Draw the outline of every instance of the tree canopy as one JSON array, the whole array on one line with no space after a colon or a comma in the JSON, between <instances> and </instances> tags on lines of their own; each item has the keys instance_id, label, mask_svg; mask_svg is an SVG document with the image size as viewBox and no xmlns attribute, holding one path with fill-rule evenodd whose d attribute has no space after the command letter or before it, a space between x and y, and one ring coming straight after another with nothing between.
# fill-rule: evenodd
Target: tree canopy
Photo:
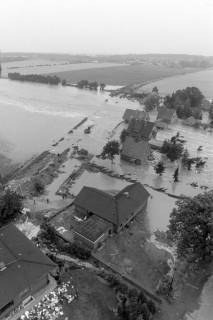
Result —
<instances>
[{"instance_id":1,"label":"tree canopy","mask_svg":"<svg viewBox=\"0 0 213 320\"><path fill-rule=\"evenodd\" d=\"M7 223L11 222L12 221L20 214L23 207L22 206L22 201L20 196L16 193L8 189L0 196L0 227Z\"/></svg>"},{"instance_id":2,"label":"tree canopy","mask_svg":"<svg viewBox=\"0 0 213 320\"><path fill-rule=\"evenodd\" d=\"M178 142L173 142L170 140L165 140L162 147L161 148L161 152L165 154L168 158L169 160L173 161L178 160L182 156L184 148L182 143Z\"/></svg>"},{"instance_id":3,"label":"tree canopy","mask_svg":"<svg viewBox=\"0 0 213 320\"><path fill-rule=\"evenodd\" d=\"M182 90L178 90L174 93L171 95L167 95L164 100L164 103L167 108L171 108L176 109L177 115L179 118L184 119L193 116L197 119L201 119L201 105L204 97L201 91L196 87L188 87Z\"/></svg>"},{"instance_id":4,"label":"tree canopy","mask_svg":"<svg viewBox=\"0 0 213 320\"><path fill-rule=\"evenodd\" d=\"M155 172L161 176L164 172L165 171L165 167L163 162L161 161L159 161L155 166L154 168Z\"/></svg>"},{"instance_id":5,"label":"tree canopy","mask_svg":"<svg viewBox=\"0 0 213 320\"><path fill-rule=\"evenodd\" d=\"M169 228L168 232L168 236L177 246L177 253L179 257L187 257L193 260L198 261L211 261L213 256L213 192L211 191L206 193L198 195L192 198L186 198L176 201L176 208L174 208L170 216Z\"/></svg>"},{"instance_id":6,"label":"tree canopy","mask_svg":"<svg viewBox=\"0 0 213 320\"><path fill-rule=\"evenodd\" d=\"M113 161L115 155L119 155L120 152L119 147L119 142L115 140L110 140L112 141L107 142L105 146L103 148L102 155L103 157L107 156L108 157Z\"/></svg>"},{"instance_id":7,"label":"tree canopy","mask_svg":"<svg viewBox=\"0 0 213 320\"><path fill-rule=\"evenodd\" d=\"M144 104L146 109L146 111L150 111L154 109L159 106L159 100L160 98L157 92L155 91L153 92L147 96L144 100Z\"/></svg>"},{"instance_id":8,"label":"tree canopy","mask_svg":"<svg viewBox=\"0 0 213 320\"><path fill-rule=\"evenodd\" d=\"M33 82L42 83L53 85L58 85L61 81L59 77L55 75L49 75L31 74L26 74L24 75L16 72L14 73L8 73L8 78L12 80L25 81Z\"/></svg>"}]
</instances>

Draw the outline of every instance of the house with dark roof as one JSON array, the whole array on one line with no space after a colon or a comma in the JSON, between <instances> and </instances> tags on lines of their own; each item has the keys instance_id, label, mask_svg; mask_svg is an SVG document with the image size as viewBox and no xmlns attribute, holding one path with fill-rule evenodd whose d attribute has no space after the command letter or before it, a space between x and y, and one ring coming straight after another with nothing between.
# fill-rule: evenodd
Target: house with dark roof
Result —
<instances>
[{"instance_id":1,"label":"house with dark roof","mask_svg":"<svg viewBox=\"0 0 213 320\"><path fill-rule=\"evenodd\" d=\"M147 161L150 155L151 149L149 143L150 139L155 139L157 134L157 130L156 126L154 122L147 121L134 119L131 119L128 126L125 139L122 145L121 159L138 164Z\"/></svg>"},{"instance_id":2,"label":"house with dark roof","mask_svg":"<svg viewBox=\"0 0 213 320\"><path fill-rule=\"evenodd\" d=\"M127 130L127 134L137 139L138 140L143 140L148 141L156 137L157 131L155 123L150 121L141 120L135 119L133 117L129 123Z\"/></svg>"},{"instance_id":3,"label":"house with dark roof","mask_svg":"<svg viewBox=\"0 0 213 320\"><path fill-rule=\"evenodd\" d=\"M9 316L10 313L16 310L23 309L33 303L35 296L44 291L49 284L51 279L51 274L56 271L56 265L46 256L20 231L12 224L4 226L0 229L0 319L4 319Z\"/></svg>"},{"instance_id":4,"label":"house with dark roof","mask_svg":"<svg viewBox=\"0 0 213 320\"><path fill-rule=\"evenodd\" d=\"M169 126L167 125L173 123L177 120L176 110L175 109L167 108L164 106L163 106L158 109L158 113L156 121L156 126L163 129Z\"/></svg>"},{"instance_id":5,"label":"house with dark roof","mask_svg":"<svg viewBox=\"0 0 213 320\"><path fill-rule=\"evenodd\" d=\"M123 116L123 120L127 123L129 123L131 119L145 120L147 121L150 120L149 114L146 112L142 110L136 110L130 109L126 109Z\"/></svg>"},{"instance_id":6,"label":"house with dark roof","mask_svg":"<svg viewBox=\"0 0 213 320\"><path fill-rule=\"evenodd\" d=\"M149 194L142 184L137 183L127 185L124 189L117 191L111 190L107 191L91 187L83 187L77 196L74 201L75 209L76 213L81 220L78 224L73 225L73 229L76 235L77 239L89 245L90 247L95 248L107 238L111 234L114 232L118 232L134 218L136 214L142 211L146 208L149 196Z\"/></svg>"}]
</instances>

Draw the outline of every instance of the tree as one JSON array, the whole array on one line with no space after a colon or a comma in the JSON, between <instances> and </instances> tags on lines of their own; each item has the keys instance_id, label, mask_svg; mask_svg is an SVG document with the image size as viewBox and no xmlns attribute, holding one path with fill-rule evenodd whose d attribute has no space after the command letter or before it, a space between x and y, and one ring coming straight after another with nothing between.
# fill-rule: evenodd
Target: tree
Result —
<instances>
[{"instance_id":1,"label":"tree","mask_svg":"<svg viewBox=\"0 0 213 320\"><path fill-rule=\"evenodd\" d=\"M99 82L96 81L88 83L88 86L90 90L97 90L98 88L98 83Z\"/></svg>"},{"instance_id":2,"label":"tree","mask_svg":"<svg viewBox=\"0 0 213 320\"><path fill-rule=\"evenodd\" d=\"M177 116L182 119L185 119L193 115L196 119L200 119L202 117L201 112L201 105L204 97L202 93L198 88L194 87L188 87L182 90L178 90L174 93L171 95L167 95L164 99L164 103L167 108L171 108L176 109Z\"/></svg>"},{"instance_id":3,"label":"tree","mask_svg":"<svg viewBox=\"0 0 213 320\"><path fill-rule=\"evenodd\" d=\"M106 85L104 83L100 83L100 90L103 91Z\"/></svg>"},{"instance_id":4,"label":"tree","mask_svg":"<svg viewBox=\"0 0 213 320\"><path fill-rule=\"evenodd\" d=\"M156 85L154 88L153 86L152 92L154 92L158 94L159 92L158 88L157 87Z\"/></svg>"},{"instance_id":5,"label":"tree","mask_svg":"<svg viewBox=\"0 0 213 320\"><path fill-rule=\"evenodd\" d=\"M189 155L190 157L188 150L189 149L184 149L184 150L182 158L182 162L183 166L187 166L188 165Z\"/></svg>"},{"instance_id":6,"label":"tree","mask_svg":"<svg viewBox=\"0 0 213 320\"><path fill-rule=\"evenodd\" d=\"M181 158L183 151L184 148L182 143L177 142L175 143L168 140L165 140L162 147L161 148L161 152L167 155L167 156L172 162L180 158Z\"/></svg>"},{"instance_id":7,"label":"tree","mask_svg":"<svg viewBox=\"0 0 213 320\"><path fill-rule=\"evenodd\" d=\"M0 200L0 227L7 223L11 222L12 221L19 216L20 213L23 208L22 203L21 196L14 192L9 189L8 189L1 195Z\"/></svg>"},{"instance_id":8,"label":"tree","mask_svg":"<svg viewBox=\"0 0 213 320\"><path fill-rule=\"evenodd\" d=\"M179 168L176 168L176 169L173 176L174 180L174 182L178 182L179 180L178 181L179 173Z\"/></svg>"},{"instance_id":9,"label":"tree","mask_svg":"<svg viewBox=\"0 0 213 320\"><path fill-rule=\"evenodd\" d=\"M213 119L213 101L212 101L210 106L209 113L209 117L212 121Z\"/></svg>"},{"instance_id":10,"label":"tree","mask_svg":"<svg viewBox=\"0 0 213 320\"><path fill-rule=\"evenodd\" d=\"M155 108L159 106L159 99L160 99L159 95L155 92L150 94L144 99L144 103L146 110L146 111L150 111L155 109Z\"/></svg>"},{"instance_id":11,"label":"tree","mask_svg":"<svg viewBox=\"0 0 213 320\"><path fill-rule=\"evenodd\" d=\"M112 141L107 142L105 146L103 147L102 156L105 157L105 156L109 157L112 161L112 163L115 155L119 155L120 152L119 147L119 142L115 140L110 140Z\"/></svg>"},{"instance_id":12,"label":"tree","mask_svg":"<svg viewBox=\"0 0 213 320\"><path fill-rule=\"evenodd\" d=\"M187 257L191 260L198 261L211 261L213 257L213 214L212 216L213 208L213 192L211 191L206 193L198 195L192 198L187 197L176 202L176 208L174 208L171 214L168 229L168 236L177 246L177 251L178 257Z\"/></svg>"},{"instance_id":13,"label":"tree","mask_svg":"<svg viewBox=\"0 0 213 320\"><path fill-rule=\"evenodd\" d=\"M77 87L83 89L83 88L87 88L89 83L88 82L87 80L81 80L77 83Z\"/></svg>"},{"instance_id":14,"label":"tree","mask_svg":"<svg viewBox=\"0 0 213 320\"><path fill-rule=\"evenodd\" d=\"M164 173L165 169L165 167L162 161L159 161L155 166L154 168L156 173L160 175L160 176Z\"/></svg>"},{"instance_id":15,"label":"tree","mask_svg":"<svg viewBox=\"0 0 213 320\"><path fill-rule=\"evenodd\" d=\"M43 194L45 188L44 184L40 179L36 178L33 180L32 193L36 196Z\"/></svg>"}]
</instances>

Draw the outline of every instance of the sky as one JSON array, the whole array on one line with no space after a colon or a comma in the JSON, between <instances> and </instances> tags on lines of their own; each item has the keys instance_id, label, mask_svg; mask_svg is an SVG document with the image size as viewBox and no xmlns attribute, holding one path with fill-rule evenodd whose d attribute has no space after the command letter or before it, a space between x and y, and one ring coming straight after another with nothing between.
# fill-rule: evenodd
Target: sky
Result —
<instances>
[{"instance_id":1,"label":"sky","mask_svg":"<svg viewBox=\"0 0 213 320\"><path fill-rule=\"evenodd\" d=\"M151 53L179 53L209 55L213 55L213 0L0 0L0 50L18 52L44 52L98 54Z\"/></svg>"}]
</instances>

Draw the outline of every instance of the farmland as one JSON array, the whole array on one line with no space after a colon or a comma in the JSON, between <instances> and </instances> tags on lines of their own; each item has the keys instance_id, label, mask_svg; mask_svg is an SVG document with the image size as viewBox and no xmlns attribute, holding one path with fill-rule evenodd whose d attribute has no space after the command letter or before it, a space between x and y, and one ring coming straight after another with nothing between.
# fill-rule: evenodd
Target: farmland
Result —
<instances>
[{"instance_id":1,"label":"farmland","mask_svg":"<svg viewBox=\"0 0 213 320\"><path fill-rule=\"evenodd\" d=\"M134 64L118 66L112 66L101 68L102 67L78 70L73 70L61 72L52 73L71 83L75 83L83 79L91 81L95 81L102 82L109 85L127 85L135 83L141 83L145 84L149 82L174 75L185 73L184 69L180 68L170 68L165 66L155 65L151 63L144 63L140 64Z\"/></svg>"}]
</instances>

